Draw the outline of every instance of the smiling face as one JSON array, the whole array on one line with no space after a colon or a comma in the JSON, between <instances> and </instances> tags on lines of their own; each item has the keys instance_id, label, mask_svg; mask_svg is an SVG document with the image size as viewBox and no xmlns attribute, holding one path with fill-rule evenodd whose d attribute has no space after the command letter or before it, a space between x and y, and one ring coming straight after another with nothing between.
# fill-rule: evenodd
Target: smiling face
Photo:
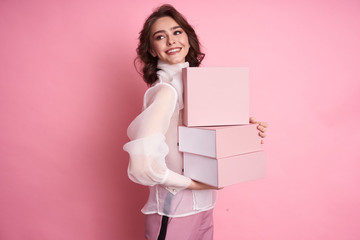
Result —
<instances>
[{"instance_id":1,"label":"smiling face","mask_svg":"<svg viewBox=\"0 0 360 240\"><path fill-rule=\"evenodd\" d=\"M158 57L158 58L166 63L171 64L183 63L189 51L190 46L187 34L172 17L162 17L155 21L156 22L152 25L150 38L151 46L150 54L154 57Z\"/></svg>"}]
</instances>

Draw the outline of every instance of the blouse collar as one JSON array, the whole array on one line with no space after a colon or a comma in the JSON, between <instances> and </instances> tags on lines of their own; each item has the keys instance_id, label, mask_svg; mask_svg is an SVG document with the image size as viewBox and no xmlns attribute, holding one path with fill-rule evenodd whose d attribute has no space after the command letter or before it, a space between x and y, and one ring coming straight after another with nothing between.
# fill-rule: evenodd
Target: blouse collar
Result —
<instances>
[{"instance_id":1,"label":"blouse collar","mask_svg":"<svg viewBox=\"0 0 360 240\"><path fill-rule=\"evenodd\" d=\"M158 79L157 83L168 83L174 87L177 92L178 98L178 106L180 110L183 108L183 88L182 73L182 69L185 68L189 67L189 63L187 62L176 64L171 65L159 59L157 67L160 69L157 73Z\"/></svg>"},{"instance_id":2,"label":"blouse collar","mask_svg":"<svg viewBox=\"0 0 360 240\"><path fill-rule=\"evenodd\" d=\"M170 64L166 63L163 61L159 59L158 62L158 66L157 64L158 69L162 70L171 74L172 75L182 70L182 68L184 68L189 67L189 63L187 62L175 64Z\"/></svg>"}]
</instances>

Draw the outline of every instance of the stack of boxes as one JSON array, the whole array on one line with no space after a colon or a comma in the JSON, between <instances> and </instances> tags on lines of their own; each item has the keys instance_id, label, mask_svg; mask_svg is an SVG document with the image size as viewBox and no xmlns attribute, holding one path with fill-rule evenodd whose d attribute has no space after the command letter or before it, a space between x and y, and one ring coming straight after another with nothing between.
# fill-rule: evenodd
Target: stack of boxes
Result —
<instances>
[{"instance_id":1,"label":"stack of boxes","mask_svg":"<svg viewBox=\"0 0 360 240\"><path fill-rule=\"evenodd\" d=\"M257 124L249 124L249 77L248 68L189 68L183 69L184 91L184 105L183 122L185 126L179 126L179 150L184 154L184 175L203 183L218 187L222 187L264 177L266 173L265 153L262 149L260 136L258 135Z\"/></svg>"}]
</instances>

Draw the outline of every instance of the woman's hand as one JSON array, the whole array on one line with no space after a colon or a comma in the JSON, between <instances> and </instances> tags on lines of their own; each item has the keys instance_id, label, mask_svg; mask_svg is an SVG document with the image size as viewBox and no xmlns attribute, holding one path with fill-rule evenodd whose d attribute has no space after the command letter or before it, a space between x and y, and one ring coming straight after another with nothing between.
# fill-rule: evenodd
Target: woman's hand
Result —
<instances>
[{"instance_id":1,"label":"woman's hand","mask_svg":"<svg viewBox=\"0 0 360 240\"><path fill-rule=\"evenodd\" d=\"M258 123L257 129L260 131L259 134L260 137L263 138L267 137L266 136L265 132L267 131L268 123L264 122L259 122L254 119L256 118L251 117L250 119L250 123ZM264 142L264 141L265 140L261 139L261 144L265 143Z\"/></svg>"},{"instance_id":2,"label":"woman's hand","mask_svg":"<svg viewBox=\"0 0 360 240\"><path fill-rule=\"evenodd\" d=\"M214 186L208 185L204 183L199 182L194 180L191 180L191 184L189 185L188 189L195 190L206 190L208 189L219 190L223 188L218 188Z\"/></svg>"}]
</instances>

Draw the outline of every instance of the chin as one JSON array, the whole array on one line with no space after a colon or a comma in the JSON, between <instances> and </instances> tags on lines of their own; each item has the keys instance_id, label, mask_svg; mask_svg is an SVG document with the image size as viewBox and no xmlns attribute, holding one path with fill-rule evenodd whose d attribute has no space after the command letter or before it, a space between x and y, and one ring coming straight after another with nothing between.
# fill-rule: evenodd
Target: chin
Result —
<instances>
[{"instance_id":1,"label":"chin","mask_svg":"<svg viewBox=\"0 0 360 240\"><path fill-rule=\"evenodd\" d=\"M158 58L160 59L164 62L171 65L175 64L184 63L185 61L185 57L178 57L168 58L164 57L166 58Z\"/></svg>"}]
</instances>

